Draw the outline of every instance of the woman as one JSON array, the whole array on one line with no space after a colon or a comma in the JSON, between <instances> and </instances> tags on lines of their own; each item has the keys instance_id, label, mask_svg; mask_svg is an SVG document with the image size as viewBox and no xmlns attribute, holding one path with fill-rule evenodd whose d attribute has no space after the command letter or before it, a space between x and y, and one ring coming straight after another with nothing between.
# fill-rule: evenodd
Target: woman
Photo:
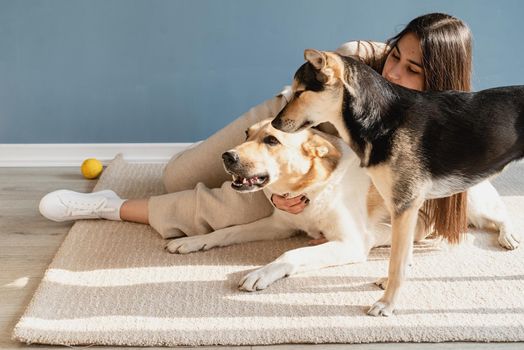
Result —
<instances>
[{"instance_id":1,"label":"woman","mask_svg":"<svg viewBox=\"0 0 524 350\"><path fill-rule=\"evenodd\" d=\"M204 234L227 226L247 223L270 215L273 209L262 192L246 193L241 194L233 190L230 185L231 178L226 174L221 163L221 154L244 141L244 131L251 125L263 119L274 117L289 100L291 91L287 89L277 96L252 109L229 125L198 145L172 158L165 169L163 179L167 194L143 199L122 200L113 191L104 191L88 194L62 190L49 193L40 202L40 212L49 219L59 221L93 218L130 221L149 224L165 238ZM357 57L370 66L391 82L417 90L470 90L471 66L471 34L468 28L461 20L445 14L434 13L418 17L411 21L405 29L385 44L370 42L350 42L343 45L337 50L339 54ZM436 201L428 201L426 212L432 213L429 219L440 234L452 236L466 229L465 193ZM277 208L293 213L300 213L309 202L306 195L290 198L285 194L272 196L272 202ZM321 126L325 132L329 126Z\"/></svg>"}]
</instances>

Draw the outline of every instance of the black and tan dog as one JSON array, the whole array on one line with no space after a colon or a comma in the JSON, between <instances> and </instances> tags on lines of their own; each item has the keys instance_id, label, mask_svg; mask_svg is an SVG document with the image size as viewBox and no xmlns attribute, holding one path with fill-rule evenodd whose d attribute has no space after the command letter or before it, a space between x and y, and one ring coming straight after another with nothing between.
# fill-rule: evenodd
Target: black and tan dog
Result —
<instances>
[{"instance_id":1,"label":"black and tan dog","mask_svg":"<svg viewBox=\"0 0 524 350\"><path fill-rule=\"evenodd\" d=\"M500 172L507 164L524 156L524 86L496 88L473 93L449 91L443 92L418 92L390 83L369 67L353 59L333 53L307 49L305 53L306 62L296 72L293 84L294 97L271 123L274 127L286 132L294 132L325 122L332 123L343 139L356 152L378 190L384 199L392 217L392 244L386 292L369 310L368 314L388 316L392 313L405 277L406 266L413 247L413 237L418 211L425 199L445 197L462 191ZM518 235L513 234L512 239L518 243Z\"/></svg>"}]
</instances>

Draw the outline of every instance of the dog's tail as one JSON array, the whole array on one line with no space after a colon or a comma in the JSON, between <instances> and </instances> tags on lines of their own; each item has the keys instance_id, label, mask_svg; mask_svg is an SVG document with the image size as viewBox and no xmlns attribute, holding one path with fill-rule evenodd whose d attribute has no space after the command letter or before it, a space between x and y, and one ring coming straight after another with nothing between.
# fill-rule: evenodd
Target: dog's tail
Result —
<instances>
[{"instance_id":1,"label":"dog's tail","mask_svg":"<svg viewBox=\"0 0 524 350\"><path fill-rule=\"evenodd\" d=\"M462 192L448 197L428 200L424 203L422 210L425 215L426 226L429 227L433 226L433 235L437 237L442 237L452 244L458 244L466 232L468 223L467 220L467 192Z\"/></svg>"}]
</instances>

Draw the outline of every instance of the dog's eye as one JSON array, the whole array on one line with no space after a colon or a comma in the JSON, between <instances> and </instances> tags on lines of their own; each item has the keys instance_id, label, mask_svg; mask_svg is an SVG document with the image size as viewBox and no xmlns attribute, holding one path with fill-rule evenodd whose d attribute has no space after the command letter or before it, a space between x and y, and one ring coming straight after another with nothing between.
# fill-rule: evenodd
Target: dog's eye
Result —
<instances>
[{"instance_id":1,"label":"dog's eye","mask_svg":"<svg viewBox=\"0 0 524 350\"><path fill-rule=\"evenodd\" d=\"M271 135L267 135L263 140L264 143L270 145L270 146L274 146L280 144L279 140L275 137Z\"/></svg>"},{"instance_id":2,"label":"dog's eye","mask_svg":"<svg viewBox=\"0 0 524 350\"><path fill-rule=\"evenodd\" d=\"M246 141L249 137L249 131L247 128L245 131Z\"/></svg>"},{"instance_id":3,"label":"dog's eye","mask_svg":"<svg viewBox=\"0 0 524 350\"><path fill-rule=\"evenodd\" d=\"M294 97L297 98L306 90L300 90L302 91L297 91L294 93Z\"/></svg>"}]
</instances>

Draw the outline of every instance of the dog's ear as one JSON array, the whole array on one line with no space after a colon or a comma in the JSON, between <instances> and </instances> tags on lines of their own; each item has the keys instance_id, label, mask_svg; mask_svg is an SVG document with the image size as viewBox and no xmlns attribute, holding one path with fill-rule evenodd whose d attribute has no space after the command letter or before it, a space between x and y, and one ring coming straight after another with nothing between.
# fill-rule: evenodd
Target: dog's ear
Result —
<instances>
[{"instance_id":1,"label":"dog's ear","mask_svg":"<svg viewBox=\"0 0 524 350\"><path fill-rule=\"evenodd\" d=\"M304 52L304 58L310 63L318 70L319 70L323 69L326 65L327 61L327 57L326 56L323 52L313 49L306 49Z\"/></svg>"},{"instance_id":2,"label":"dog's ear","mask_svg":"<svg viewBox=\"0 0 524 350\"><path fill-rule=\"evenodd\" d=\"M327 140L316 134L313 134L311 138L302 145L302 148L305 153L311 157L317 158L321 158L332 157L338 160L341 156L340 152Z\"/></svg>"},{"instance_id":3,"label":"dog's ear","mask_svg":"<svg viewBox=\"0 0 524 350\"><path fill-rule=\"evenodd\" d=\"M327 55L324 52L313 49L306 49L304 52L304 58L318 71L316 75L317 80L322 83L329 83L332 79L334 75L333 68L329 67Z\"/></svg>"}]
</instances>

